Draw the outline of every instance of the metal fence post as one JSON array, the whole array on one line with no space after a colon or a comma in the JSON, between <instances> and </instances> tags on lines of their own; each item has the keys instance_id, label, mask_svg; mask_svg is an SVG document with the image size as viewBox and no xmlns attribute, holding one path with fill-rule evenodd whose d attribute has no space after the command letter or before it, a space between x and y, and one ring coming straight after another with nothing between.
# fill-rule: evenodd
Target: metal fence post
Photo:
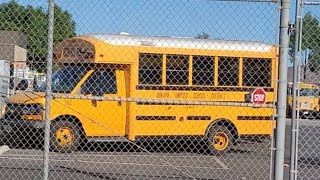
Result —
<instances>
[{"instance_id":1,"label":"metal fence post","mask_svg":"<svg viewBox=\"0 0 320 180\"><path fill-rule=\"evenodd\" d=\"M46 93L45 91L46 96L45 103L45 124L44 147L43 168L43 179L46 180L48 179L49 165L49 156L50 136L50 105L52 97L51 92L51 82L52 68L53 48L53 38L54 18L54 0L49 0L48 3L49 3L48 14L48 43L47 58L46 89Z\"/></svg>"},{"instance_id":2,"label":"metal fence post","mask_svg":"<svg viewBox=\"0 0 320 180\"><path fill-rule=\"evenodd\" d=\"M297 118L299 115L299 113L296 106L297 104L298 83L299 79L298 78L298 74L301 72L298 72L300 59L301 45L301 39L302 19L301 12L302 8L302 4L300 0L296 0L295 29L295 34L294 53L293 74L293 85L292 98L293 96L292 105L292 110L291 117L292 115L291 126L291 137L290 158L290 180L292 180L296 179L297 171L295 163L296 163L296 157L297 129Z\"/></svg>"},{"instance_id":3,"label":"metal fence post","mask_svg":"<svg viewBox=\"0 0 320 180\"><path fill-rule=\"evenodd\" d=\"M280 35L279 39L280 45L279 79L278 94L278 104L277 109L278 113L276 129L276 149L275 172L275 180L283 180L284 170L283 171L284 158L285 126L286 114L286 102L287 80L287 63L288 59L289 41L289 18L290 4L290 0L281 0L281 8Z\"/></svg>"}]
</instances>

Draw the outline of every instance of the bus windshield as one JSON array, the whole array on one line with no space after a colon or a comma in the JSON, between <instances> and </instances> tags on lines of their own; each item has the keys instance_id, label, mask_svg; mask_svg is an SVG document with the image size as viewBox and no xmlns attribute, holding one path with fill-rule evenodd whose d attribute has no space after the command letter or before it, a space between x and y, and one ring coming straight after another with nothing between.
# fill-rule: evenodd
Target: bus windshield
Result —
<instances>
[{"instance_id":1,"label":"bus windshield","mask_svg":"<svg viewBox=\"0 0 320 180\"><path fill-rule=\"evenodd\" d=\"M52 76L52 92L55 93L69 93L74 89L77 84L83 77L87 72L86 68L82 66L66 66L54 72ZM44 92L46 88L46 83L44 82L40 84L40 86L34 91L40 92Z\"/></svg>"},{"instance_id":2,"label":"bus windshield","mask_svg":"<svg viewBox=\"0 0 320 180\"><path fill-rule=\"evenodd\" d=\"M318 94L318 89L305 88L301 88L300 91L300 98L301 96L316 97Z\"/></svg>"}]
</instances>

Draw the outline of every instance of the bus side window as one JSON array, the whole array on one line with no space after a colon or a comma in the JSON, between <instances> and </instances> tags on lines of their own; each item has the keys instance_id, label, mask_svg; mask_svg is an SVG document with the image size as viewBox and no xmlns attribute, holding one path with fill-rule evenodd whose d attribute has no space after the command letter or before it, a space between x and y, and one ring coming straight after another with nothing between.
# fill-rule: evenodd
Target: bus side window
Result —
<instances>
[{"instance_id":1,"label":"bus side window","mask_svg":"<svg viewBox=\"0 0 320 180\"><path fill-rule=\"evenodd\" d=\"M210 86L214 85L214 57L210 56L193 56L193 60L192 67L193 65L192 76L192 84L195 85L206 85Z\"/></svg>"},{"instance_id":2,"label":"bus side window","mask_svg":"<svg viewBox=\"0 0 320 180\"><path fill-rule=\"evenodd\" d=\"M189 56L185 55L178 55L172 54L166 56L167 60L166 67L167 68L166 73L166 81L167 85L188 85L189 71Z\"/></svg>"},{"instance_id":3,"label":"bus side window","mask_svg":"<svg viewBox=\"0 0 320 180\"><path fill-rule=\"evenodd\" d=\"M239 58L233 57L219 57L218 74L218 79L219 85L224 86L238 86L239 84Z\"/></svg>"},{"instance_id":4,"label":"bus side window","mask_svg":"<svg viewBox=\"0 0 320 180\"><path fill-rule=\"evenodd\" d=\"M160 85L162 84L162 54L154 54L143 53L139 54L139 84L143 84Z\"/></svg>"},{"instance_id":5,"label":"bus side window","mask_svg":"<svg viewBox=\"0 0 320 180\"><path fill-rule=\"evenodd\" d=\"M82 86L81 89L81 93L84 94L89 94L101 96L105 94L116 94L117 92L117 87L115 71L113 70L96 70L96 71L92 73Z\"/></svg>"},{"instance_id":6,"label":"bus side window","mask_svg":"<svg viewBox=\"0 0 320 180\"><path fill-rule=\"evenodd\" d=\"M243 85L246 86L269 87L271 86L271 59L255 58L244 58L243 61Z\"/></svg>"}]
</instances>

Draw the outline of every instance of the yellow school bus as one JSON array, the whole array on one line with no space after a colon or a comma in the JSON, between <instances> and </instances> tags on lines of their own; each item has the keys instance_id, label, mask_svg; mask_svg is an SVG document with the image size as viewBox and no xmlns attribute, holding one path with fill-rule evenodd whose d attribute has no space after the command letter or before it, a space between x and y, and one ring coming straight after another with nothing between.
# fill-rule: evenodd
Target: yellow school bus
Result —
<instances>
[{"instance_id":1,"label":"yellow school bus","mask_svg":"<svg viewBox=\"0 0 320 180\"><path fill-rule=\"evenodd\" d=\"M51 149L55 151L68 152L75 150L83 140L92 141L106 141L139 140L151 137L155 138L174 137L200 137L207 142L209 148L215 153L225 153L236 143L239 138L264 137L269 137L273 131L272 115L274 110L272 106L277 88L274 80L277 79L278 66L277 47L271 44L247 41L215 40L174 37L159 37L111 34L97 34L80 36L68 39L55 45L54 54L54 63L59 65L60 69L53 74L52 81L53 98L50 105L51 133ZM16 118L14 107L22 107L23 111L13 124L40 129L44 128L45 83L34 92L27 92L14 95L10 99L4 121L10 121L10 118ZM256 105L251 102L251 93L257 88L263 88L266 95L264 104Z\"/></svg>"},{"instance_id":2,"label":"yellow school bus","mask_svg":"<svg viewBox=\"0 0 320 180\"><path fill-rule=\"evenodd\" d=\"M299 111L299 115L304 118L316 118L318 114L319 110L319 89L318 85L314 84L299 82L298 85L299 90L299 94L297 97L297 108ZM293 84L289 82L288 86L287 101L287 108L288 116L291 116L292 110L293 90Z\"/></svg>"}]
</instances>

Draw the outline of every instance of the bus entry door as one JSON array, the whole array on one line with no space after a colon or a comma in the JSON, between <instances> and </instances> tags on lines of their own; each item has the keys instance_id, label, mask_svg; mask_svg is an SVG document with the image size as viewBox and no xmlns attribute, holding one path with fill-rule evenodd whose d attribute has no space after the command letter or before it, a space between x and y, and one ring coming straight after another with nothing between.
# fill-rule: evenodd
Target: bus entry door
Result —
<instances>
[{"instance_id":1,"label":"bus entry door","mask_svg":"<svg viewBox=\"0 0 320 180\"><path fill-rule=\"evenodd\" d=\"M83 93L97 97L101 96L105 98L101 100L98 98L92 100L88 107L85 107L88 113L89 118L92 122L89 124L94 124L92 128L87 127L92 130L89 136L97 136L101 137L116 136L125 136L126 122L126 102L117 101L118 97L126 97L124 71L119 70L101 69L97 69L90 75L83 85L82 89Z\"/></svg>"}]
</instances>

